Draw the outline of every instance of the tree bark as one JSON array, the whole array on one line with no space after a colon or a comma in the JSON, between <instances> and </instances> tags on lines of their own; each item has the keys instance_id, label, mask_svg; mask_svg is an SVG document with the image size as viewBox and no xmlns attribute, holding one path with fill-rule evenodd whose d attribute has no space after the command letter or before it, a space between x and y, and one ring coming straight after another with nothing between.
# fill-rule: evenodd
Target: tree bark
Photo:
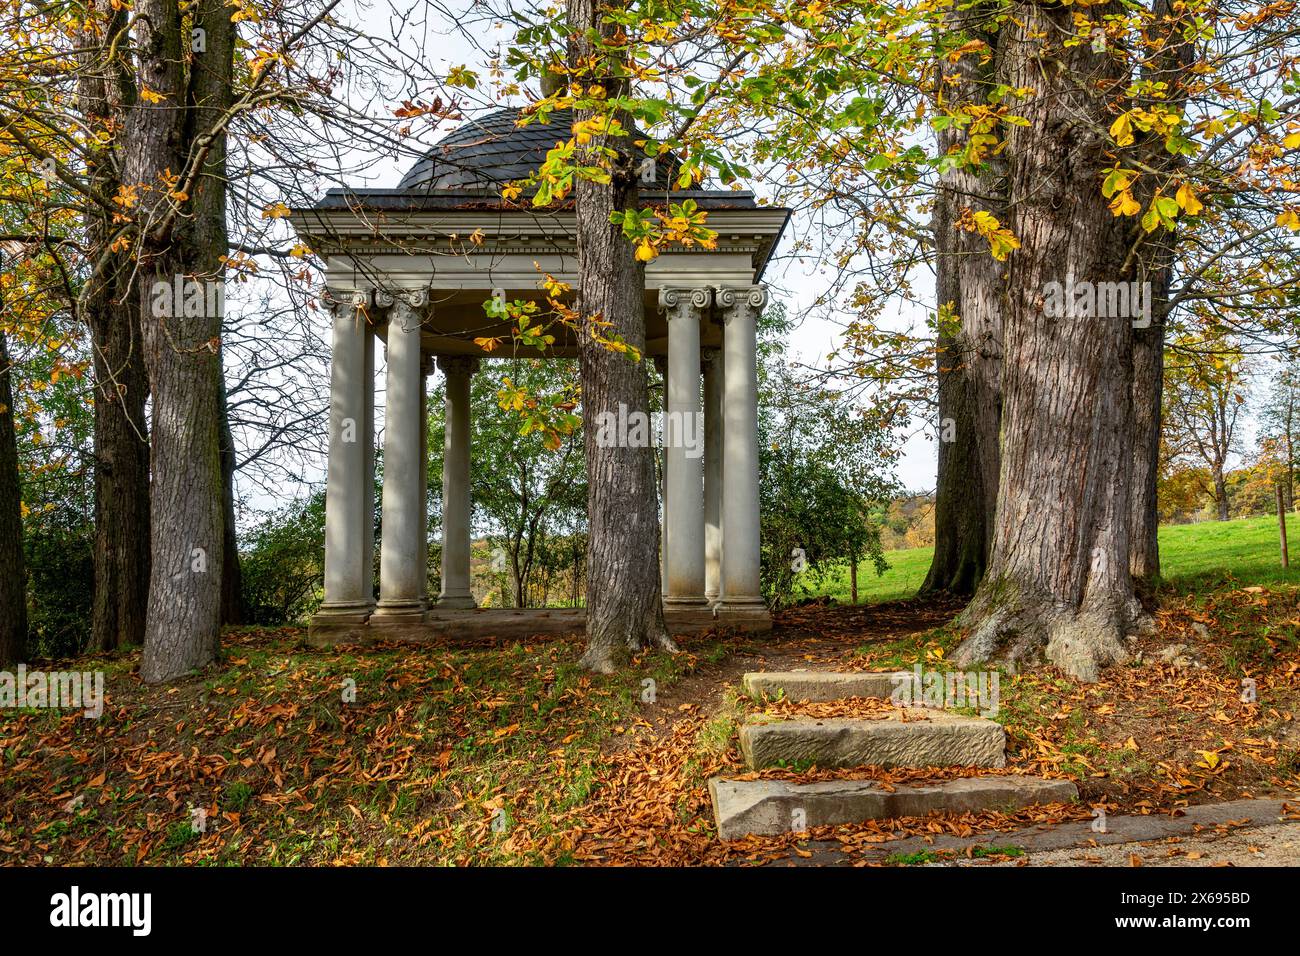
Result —
<instances>
[{"instance_id":1,"label":"tree bark","mask_svg":"<svg viewBox=\"0 0 1300 956\"><path fill-rule=\"evenodd\" d=\"M25 562L21 496L12 383L12 365L4 332L0 329L0 666L26 660L28 623L27 604L27 578Z\"/></svg>"},{"instance_id":2,"label":"tree bark","mask_svg":"<svg viewBox=\"0 0 1300 956\"><path fill-rule=\"evenodd\" d=\"M1178 231L1161 230L1148 241L1147 276L1150 282L1151 326L1134 332L1133 381L1134 430L1130 554L1130 572L1140 589L1148 591L1160 572L1158 533L1159 519L1158 488L1162 418L1165 333L1169 317ZM1152 30L1160 39L1158 50L1143 65L1145 80L1166 85L1166 102L1184 109L1188 90L1183 84L1194 58L1194 40L1188 40L1180 14L1174 11L1174 0L1154 0ZM1151 168L1183 166L1182 158L1168 154L1162 136L1152 135L1145 138L1146 165ZM1151 202L1151 191L1144 186L1141 193L1145 202ZM1143 184L1154 177L1144 177Z\"/></svg>"},{"instance_id":3,"label":"tree bark","mask_svg":"<svg viewBox=\"0 0 1300 956\"><path fill-rule=\"evenodd\" d=\"M1225 470L1223 463L1216 460L1212 468L1214 498L1216 507L1216 519L1222 522L1230 519L1228 495L1226 487Z\"/></svg>"},{"instance_id":4,"label":"tree bark","mask_svg":"<svg viewBox=\"0 0 1300 956\"><path fill-rule=\"evenodd\" d=\"M1085 44L1065 48L1058 39L1075 34L1074 9L1019 1L1004 25L1004 83L1035 90L1019 111L1029 122L1008 134L1012 228L1022 245L1011 257L1009 293L1004 318L1004 440L991 563L977 593L958 622L971 630L953 658L959 664L998 660L1013 668L1042 654L1073 677L1096 681L1102 667L1127 658L1124 636L1144 620L1129 573L1133 416L1131 402L1133 335L1131 318L1045 317L1047 283L1064 282L1069 268L1077 281L1127 281L1125 221L1112 215L1099 188L1106 159L1108 120L1103 90L1124 78L1114 58ZM1117 3L1087 8L1094 19L1115 11Z\"/></svg>"},{"instance_id":5,"label":"tree bark","mask_svg":"<svg viewBox=\"0 0 1300 956\"><path fill-rule=\"evenodd\" d=\"M138 298L114 281L120 296L93 292L83 301L94 349L95 542L91 650L103 651L140 644L144 641L151 561L150 549L149 446L145 409L149 382L143 361Z\"/></svg>"},{"instance_id":6,"label":"tree bark","mask_svg":"<svg viewBox=\"0 0 1300 956\"><path fill-rule=\"evenodd\" d=\"M665 627L658 561L659 528L653 448L603 447L596 441L598 416L625 406L629 414L648 413L649 404L645 366L605 347L583 328L580 337L580 368L587 467L589 531L586 616L587 646L579 664L596 672L611 673L634 652L651 646L676 651ZM633 246L610 220L612 214L638 206L636 164L628 137L602 136L592 144L617 150L609 185L578 179L575 194L579 287L576 298L583 326L598 319L611 324L606 332L616 334L641 353L645 353L644 268L635 258ZM586 34L589 30L609 37L613 32L602 16L599 0L567 0L567 13L575 34L570 38L569 63L574 68L588 59L607 62L610 54ZM613 63L606 77L583 77L585 84L603 83L609 96L617 95L622 81L614 77ZM578 111L579 122L592 118L592 111ZM583 162L606 164L592 154Z\"/></svg>"},{"instance_id":7,"label":"tree bark","mask_svg":"<svg viewBox=\"0 0 1300 956\"><path fill-rule=\"evenodd\" d=\"M218 126L232 99L235 29L226 0L199 0L195 12L195 26L205 32L205 52L195 54L191 75L188 141L193 142ZM228 186L227 167L227 137L224 130L214 137L203 167L204 174L194 197L194 227L192 235L192 258L202 273L216 282L224 282L224 258L229 250L226 210ZM243 624L242 583L235 515L235 477L237 458L231 431L222 362L219 354L217 382L219 449L222 481L223 546L221 608L222 624Z\"/></svg>"},{"instance_id":8,"label":"tree bark","mask_svg":"<svg viewBox=\"0 0 1300 956\"><path fill-rule=\"evenodd\" d=\"M202 195L212 186L205 176L196 183L196 197L173 197L165 179L186 167L195 126L184 66L187 61L179 7L167 0L138 0L132 28L140 79L163 98L157 103L137 103L129 114L126 137L126 182L140 188L140 203L132 209L138 228L139 286L144 352L153 394L151 537L153 558L141 674L146 682L172 681L214 660L219 649L224 535L221 464L219 451L221 310L203 306L199 315L164 315L153 283L209 283L219 280L194 253L203 240L184 234L211 213ZM212 14L209 0L207 51L195 65L194 76L208 76L219 17ZM170 215L170 204L193 200L193 218Z\"/></svg>"},{"instance_id":9,"label":"tree bark","mask_svg":"<svg viewBox=\"0 0 1300 956\"><path fill-rule=\"evenodd\" d=\"M222 625L243 625L245 618L242 591L242 573L238 550L237 529L235 515L235 487L234 480L237 464L237 459L230 425L224 374L218 380L220 458L222 478L222 504L224 535L221 610Z\"/></svg>"},{"instance_id":10,"label":"tree bark","mask_svg":"<svg viewBox=\"0 0 1300 956\"><path fill-rule=\"evenodd\" d=\"M935 503L935 550L930 568L920 593L944 591L963 596L973 594L986 569L997 497L1001 423L1002 303L1005 281L1004 267L979 246L983 240L955 226L964 209L987 211L1005 221L1005 170L1000 158L990 157L979 167L952 168L940 177L932 223L936 257L936 296L939 309L952 308L951 323L941 321L936 346L937 392L940 436ZM986 60L977 54L963 56L955 63L940 59L942 105L954 109L985 103L996 69L996 54ZM992 10L981 4L968 9L953 8L946 17L951 36L985 41L994 52L998 41L991 23ZM937 134L940 155L964 148L970 128L955 123Z\"/></svg>"},{"instance_id":11,"label":"tree bark","mask_svg":"<svg viewBox=\"0 0 1300 956\"><path fill-rule=\"evenodd\" d=\"M1159 519L1158 487L1160 451L1162 431L1162 405L1164 362L1164 344L1172 266L1168 260L1158 263L1151 278L1152 321L1150 327L1134 331L1132 397L1134 413L1132 463L1133 478L1130 517L1131 534L1129 563L1130 573L1139 586L1145 588L1160 575L1158 535Z\"/></svg>"},{"instance_id":12,"label":"tree bark","mask_svg":"<svg viewBox=\"0 0 1300 956\"><path fill-rule=\"evenodd\" d=\"M149 389L142 351L139 298L128 285L133 264L127 256L109 251L114 225L106 211L91 205L85 223L88 246L97 265L80 294L80 312L91 333L94 378L94 487L95 507L94 584L90 648L98 652L139 645L144 641L151 561L149 501L150 451L145 410ZM78 100L90 125L109 130L135 98L132 81L120 64L90 63L79 81ZM88 162L88 177L101 195L115 195L121 183L109 147L95 148ZM116 37L128 27L125 9L106 12L103 26L105 36Z\"/></svg>"}]
</instances>

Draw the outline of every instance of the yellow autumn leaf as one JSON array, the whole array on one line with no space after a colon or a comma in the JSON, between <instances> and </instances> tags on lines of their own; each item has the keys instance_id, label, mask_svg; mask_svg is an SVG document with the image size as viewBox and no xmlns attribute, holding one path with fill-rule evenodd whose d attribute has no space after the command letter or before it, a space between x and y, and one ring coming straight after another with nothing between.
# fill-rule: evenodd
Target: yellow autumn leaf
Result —
<instances>
[{"instance_id":1,"label":"yellow autumn leaf","mask_svg":"<svg viewBox=\"0 0 1300 956\"><path fill-rule=\"evenodd\" d=\"M284 218L290 215L290 209L282 202L277 202L263 209L261 216L264 219L277 219Z\"/></svg>"},{"instance_id":2,"label":"yellow autumn leaf","mask_svg":"<svg viewBox=\"0 0 1300 956\"><path fill-rule=\"evenodd\" d=\"M635 254L636 259L641 262L649 262L656 258L657 253L652 244L649 240L643 240L637 247Z\"/></svg>"},{"instance_id":3,"label":"yellow autumn leaf","mask_svg":"<svg viewBox=\"0 0 1300 956\"><path fill-rule=\"evenodd\" d=\"M1283 141L1284 148L1291 149L1300 147L1300 131L1296 131L1286 136Z\"/></svg>"},{"instance_id":4,"label":"yellow autumn leaf","mask_svg":"<svg viewBox=\"0 0 1300 956\"><path fill-rule=\"evenodd\" d=\"M1175 197L1178 204L1184 211L1191 215L1197 215L1203 208L1203 204L1198 200L1194 191L1187 183L1181 183Z\"/></svg>"},{"instance_id":5,"label":"yellow autumn leaf","mask_svg":"<svg viewBox=\"0 0 1300 956\"><path fill-rule=\"evenodd\" d=\"M990 236L990 251L995 260L1003 261L1009 256L1010 252L1020 247L1020 242L1009 229L999 229Z\"/></svg>"},{"instance_id":6,"label":"yellow autumn leaf","mask_svg":"<svg viewBox=\"0 0 1300 956\"><path fill-rule=\"evenodd\" d=\"M1124 189L1116 194L1109 206L1115 216L1133 216L1140 212L1142 208L1141 204L1134 198L1130 190Z\"/></svg>"},{"instance_id":7,"label":"yellow autumn leaf","mask_svg":"<svg viewBox=\"0 0 1300 956\"><path fill-rule=\"evenodd\" d=\"M1276 219L1276 224L1292 231L1300 232L1300 215L1294 210L1288 210L1279 214Z\"/></svg>"},{"instance_id":8,"label":"yellow autumn leaf","mask_svg":"<svg viewBox=\"0 0 1300 956\"><path fill-rule=\"evenodd\" d=\"M140 91L140 97L147 102L153 104L161 102L165 99L164 95L157 92L146 87L142 87Z\"/></svg>"},{"instance_id":9,"label":"yellow autumn leaf","mask_svg":"<svg viewBox=\"0 0 1300 956\"><path fill-rule=\"evenodd\" d=\"M1119 146L1127 146L1134 142L1131 116L1128 112L1118 117L1111 126L1109 132L1111 136Z\"/></svg>"}]
</instances>

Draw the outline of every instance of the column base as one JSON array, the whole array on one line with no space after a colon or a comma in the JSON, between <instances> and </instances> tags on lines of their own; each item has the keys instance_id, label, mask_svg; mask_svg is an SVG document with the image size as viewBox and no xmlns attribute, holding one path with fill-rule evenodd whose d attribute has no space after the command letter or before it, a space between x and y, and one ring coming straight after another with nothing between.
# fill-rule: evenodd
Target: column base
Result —
<instances>
[{"instance_id":1,"label":"column base","mask_svg":"<svg viewBox=\"0 0 1300 956\"><path fill-rule=\"evenodd\" d=\"M435 603L435 607L439 609L472 609L477 608L477 604L472 595L441 595Z\"/></svg>"},{"instance_id":2,"label":"column base","mask_svg":"<svg viewBox=\"0 0 1300 956\"><path fill-rule=\"evenodd\" d=\"M373 602L348 602L344 603L323 603L312 617L312 621L320 619L321 623L336 623L340 624L363 623L374 613L375 606Z\"/></svg>"},{"instance_id":3,"label":"column base","mask_svg":"<svg viewBox=\"0 0 1300 956\"><path fill-rule=\"evenodd\" d=\"M428 604L423 600L389 601L380 600L371 615L371 622L421 622Z\"/></svg>"},{"instance_id":4,"label":"column base","mask_svg":"<svg viewBox=\"0 0 1300 956\"><path fill-rule=\"evenodd\" d=\"M761 599L742 599L734 600L725 598L713 606L713 614L719 626L747 632L766 632L771 630L773 623L772 614Z\"/></svg>"},{"instance_id":5,"label":"column base","mask_svg":"<svg viewBox=\"0 0 1300 956\"><path fill-rule=\"evenodd\" d=\"M738 597L724 596L718 600L714 606L720 614L725 613L736 613L740 614L758 612L769 613L767 606L763 599L757 596L742 596Z\"/></svg>"},{"instance_id":6,"label":"column base","mask_svg":"<svg viewBox=\"0 0 1300 956\"><path fill-rule=\"evenodd\" d=\"M686 610L707 608L711 605L704 594L698 595L664 595L663 600L665 610L680 609Z\"/></svg>"}]
</instances>

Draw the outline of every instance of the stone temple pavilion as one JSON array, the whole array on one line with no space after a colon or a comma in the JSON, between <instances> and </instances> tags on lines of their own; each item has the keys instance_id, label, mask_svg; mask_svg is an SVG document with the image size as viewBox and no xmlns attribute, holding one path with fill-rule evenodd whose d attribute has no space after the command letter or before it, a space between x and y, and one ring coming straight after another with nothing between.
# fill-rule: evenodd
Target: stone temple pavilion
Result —
<instances>
[{"instance_id":1,"label":"stone temple pavilion","mask_svg":"<svg viewBox=\"0 0 1300 956\"><path fill-rule=\"evenodd\" d=\"M572 287L578 286L573 206L537 209L502 201L502 185L528 176L557 142L568 139L572 116L558 111L547 124L515 125L520 111L509 107L466 122L444 137L391 189L330 190L315 207L293 210L291 221L299 236L327 263L325 302L332 315L324 602L310 624L313 643L474 635L525 635L582 628L582 610L476 610L471 588L470 381L486 353L473 339L500 336L510 343L509 325L488 317L483 304L492 296L545 302L539 281L548 274ZM667 377L666 411L703 420L703 455L673 445L664 449L662 570L669 631L677 633L715 624L761 630L771 625L760 591L756 321L768 298L761 279L790 211L759 206L749 191L671 188L676 163L670 157L644 169L641 201L648 205L693 198L718 234L716 249L669 248L646 267L646 350ZM426 593L428 576L426 379L437 370L447 377L441 592L436 598ZM377 340L386 350L386 387L383 429L382 537L377 595L374 586L375 377ZM558 334L547 356L576 357L576 342ZM538 355L506 344L493 355Z\"/></svg>"}]
</instances>

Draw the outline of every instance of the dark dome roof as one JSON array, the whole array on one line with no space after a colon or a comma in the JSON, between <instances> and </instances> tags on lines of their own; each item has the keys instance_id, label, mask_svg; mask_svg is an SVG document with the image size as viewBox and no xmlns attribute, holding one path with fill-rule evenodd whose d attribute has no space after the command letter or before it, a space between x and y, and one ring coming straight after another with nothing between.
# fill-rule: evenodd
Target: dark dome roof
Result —
<instances>
[{"instance_id":1,"label":"dark dome roof","mask_svg":"<svg viewBox=\"0 0 1300 956\"><path fill-rule=\"evenodd\" d=\"M399 184L398 189L417 191L498 191L504 183L526 178L540 166L549 150L569 137L573 120L572 110L553 111L547 123L536 121L522 127L516 125L520 108L504 108L465 122L436 143L431 150L408 171ZM656 164L656 181L652 188L667 189L680 162L673 157L661 157Z\"/></svg>"}]
</instances>

